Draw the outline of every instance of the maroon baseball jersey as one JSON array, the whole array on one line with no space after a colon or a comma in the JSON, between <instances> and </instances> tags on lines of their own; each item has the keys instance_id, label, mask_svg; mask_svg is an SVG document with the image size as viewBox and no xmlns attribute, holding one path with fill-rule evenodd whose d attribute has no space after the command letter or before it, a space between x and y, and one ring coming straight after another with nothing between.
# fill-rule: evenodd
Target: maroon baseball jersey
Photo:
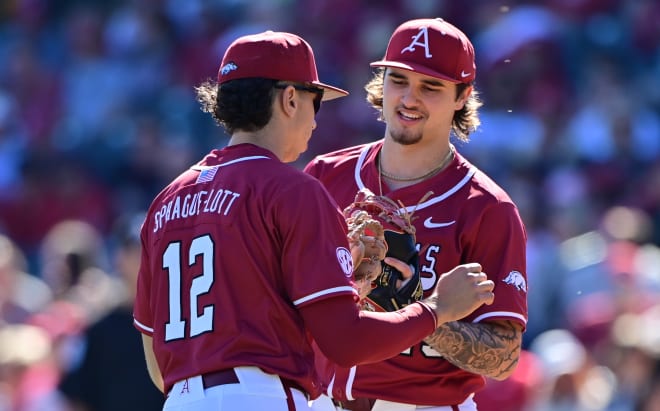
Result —
<instances>
[{"instance_id":1,"label":"maroon baseball jersey","mask_svg":"<svg viewBox=\"0 0 660 411\"><path fill-rule=\"evenodd\" d=\"M526 234L516 206L502 189L482 172L457 153L452 163L438 175L411 186L392 191L380 179L375 160L383 141L379 141L318 156L307 165L305 171L321 180L342 209L350 204L358 190L365 187L377 194L384 194L396 201L401 201L410 212L414 211L414 220L423 288L427 294L433 289L439 276L457 265L477 261L489 278L495 282L495 299L493 305L483 305L463 321L474 322L497 320L510 320L525 325L527 320L526 249ZM330 389L332 396L340 399L366 397L422 405L444 405L459 404L484 385L484 377L461 370L442 358L440 354L421 342L391 359L382 362L345 369L338 368ZM422 198L429 190L434 193L420 204Z\"/></svg>"},{"instance_id":2,"label":"maroon baseball jersey","mask_svg":"<svg viewBox=\"0 0 660 411\"><path fill-rule=\"evenodd\" d=\"M153 337L154 349L168 392L173 383L188 377L242 365L256 365L267 372L297 381L311 394L319 391L313 364L313 353L298 308L325 298L356 293L350 282L352 266L343 217L328 193L316 179L282 162L271 152L250 144L242 144L212 151L198 164L180 175L156 197L149 210L141 232L143 255L139 274L134 312L134 324L141 332Z\"/></svg>"}]
</instances>

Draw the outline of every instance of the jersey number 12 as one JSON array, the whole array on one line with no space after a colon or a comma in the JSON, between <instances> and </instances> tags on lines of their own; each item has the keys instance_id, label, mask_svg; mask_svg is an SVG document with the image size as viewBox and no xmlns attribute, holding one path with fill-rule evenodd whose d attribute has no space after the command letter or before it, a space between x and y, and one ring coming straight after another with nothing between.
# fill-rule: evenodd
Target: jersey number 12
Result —
<instances>
[{"instance_id":1,"label":"jersey number 12","mask_svg":"<svg viewBox=\"0 0 660 411\"><path fill-rule=\"evenodd\" d=\"M190 329L189 336L194 337L213 329L213 306L204 307L201 315L198 314L198 297L203 294L208 293L214 281L214 242L208 234L194 239L191 243L187 258L188 267L194 266L197 259L201 255L202 267L202 273L196 273L192 281L190 289L184 294L181 289L182 269L181 242L171 242L163 254L163 269L168 270L169 290L169 320L165 327L165 341L170 341L185 338L186 321L182 315L182 298L188 298L190 310L189 316L190 322Z\"/></svg>"}]
</instances>

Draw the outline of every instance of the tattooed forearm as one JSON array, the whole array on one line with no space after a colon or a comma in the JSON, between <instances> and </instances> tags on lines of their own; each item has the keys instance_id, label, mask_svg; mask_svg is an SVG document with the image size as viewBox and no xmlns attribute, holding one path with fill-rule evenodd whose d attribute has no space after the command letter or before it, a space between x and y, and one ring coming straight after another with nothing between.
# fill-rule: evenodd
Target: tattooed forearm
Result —
<instances>
[{"instance_id":1,"label":"tattooed forearm","mask_svg":"<svg viewBox=\"0 0 660 411\"><path fill-rule=\"evenodd\" d=\"M470 372L483 375L498 380L506 379L513 372L519 359L522 337L522 329L519 324L507 321L484 323L471 323L457 321L446 323L439 328L423 341L441 354L447 360L456 366Z\"/></svg>"}]
</instances>

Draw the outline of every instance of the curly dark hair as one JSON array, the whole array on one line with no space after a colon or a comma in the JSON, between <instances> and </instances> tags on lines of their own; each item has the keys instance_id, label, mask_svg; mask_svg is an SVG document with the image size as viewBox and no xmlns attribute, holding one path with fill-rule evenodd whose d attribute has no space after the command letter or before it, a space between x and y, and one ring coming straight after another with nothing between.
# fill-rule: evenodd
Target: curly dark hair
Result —
<instances>
[{"instance_id":1,"label":"curly dark hair","mask_svg":"<svg viewBox=\"0 0 660 411\"><path fill-rule=\"evenodd\" d=\"M474 89L462 109L455 111L452 122L452 130L458 139L465 142L469 141L469 134L477 128L481 123L478 114L478 110L483 104L479 98L478 90ZM365 87L367 94L367 100L379 113L379 120L383 120L382 114L383 102L383 94L384 76L387 68L381 67L376 70L373 76ZM456 91L456 98L458 98L461 94L470 84L458 84Z\"/></svg>"},{"instance_id":2,"label":"curly dark hair","mask_svg":"<svg viewBox=\"0 0 660 411\"><path fill-rule=\"evenodd\" d=\"M216 80L209 79L195 88L197 99L201 105L202 111L210 113L216 122L225 128L228 133L232 134L237 130L252 132L260 130L270 121L272 114L272 102L274 94L274 87L278 80L259 78L245 78L230 81L219 85Z\"/></svg>"}]
</instances>

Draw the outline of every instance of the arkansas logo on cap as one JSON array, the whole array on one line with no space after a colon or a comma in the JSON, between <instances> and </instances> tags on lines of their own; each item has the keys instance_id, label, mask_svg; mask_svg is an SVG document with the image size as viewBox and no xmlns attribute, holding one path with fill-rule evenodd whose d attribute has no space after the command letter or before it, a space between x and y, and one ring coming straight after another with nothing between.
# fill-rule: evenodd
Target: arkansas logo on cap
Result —
<instances>
[{"instance_id":1,"label":"arkansas logo on cap","mask_svg":"<svg viewBox=\"0 0 660 411\"><path fill-rule=\"evenodd\" d=\"M375 67L393 67L409 70L456 83L471 83L476 78L476 70L474 49L470 41L464 33L456 27L440 18L435 19L417 19L408 21L400 25L391 36L385 55L382 60L370 64Z\"/></svg>"},{"instance_id":2,"label":"arkansas logo on cap","mask_svg":"<svg viewBox=\"0 0 660 411\"><path fill-rule=\"evenodd\" d=\"M416 47L422 47L425 53L425 58L432 58L429 48L428 33L428 27L421 27L417 35L413 36L411 43L400 51L400 55L406 52L414 53L416 51Z\"/></svg>"},{"instance_id":3,"label":"arkansas logo on cap","mask_svg":"<svg viewBox=\"0 0 660 411\"><path fill-rule=\"evenodd\" d=\"M220 70L220 75L223 76L227 75L228 74L233 71L238 69L238 66L233 62L229 62L222 66Z\"/></svg>"}]
</instances>

